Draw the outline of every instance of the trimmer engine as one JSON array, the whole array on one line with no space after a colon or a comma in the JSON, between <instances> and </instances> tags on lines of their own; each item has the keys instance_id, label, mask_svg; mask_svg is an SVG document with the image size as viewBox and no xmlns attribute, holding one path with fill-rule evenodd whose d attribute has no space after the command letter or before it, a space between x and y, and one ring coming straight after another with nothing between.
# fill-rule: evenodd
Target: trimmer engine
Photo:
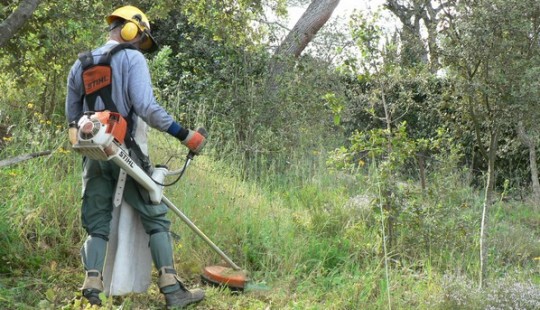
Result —
<instances>
[{"instance_id":1,"label":"trimmer engine","mask_svg":"<svg viewBox=\"0 0 540 310\"><path fill-rule=\"evenodd\" d=\"M98 112L85 114L78 122L77 127L70 129L70 137L74 150L89 158L96 160L101 160L105 161L116 152L114 144L121 145L124 141L127 127L127 123L123 117L118 113L106 111Z\"/></svg>"},{"instance_id":2,"label":"trimmer engine","mask_svg":"<svg viewBox=\"0 0 540 310\"><path fill-rule=\"evenodd\" d=\"M163 167L155 167L152 172L152 176L150 176L140 167L135 162L130 156L128 151L124 150L121 145L123 144L127 128L127 122L120 114L115 112L104 111L102 112L90 112L86 114L78 121L77 125L70 128L69 134L73 149L85 156L93 160L110 161L114 162L136 181L146 189L147 189L152 203L159 204L162 198L163 186L159 184L163 181L168 170Z\"/></svg>"}]
</instances>

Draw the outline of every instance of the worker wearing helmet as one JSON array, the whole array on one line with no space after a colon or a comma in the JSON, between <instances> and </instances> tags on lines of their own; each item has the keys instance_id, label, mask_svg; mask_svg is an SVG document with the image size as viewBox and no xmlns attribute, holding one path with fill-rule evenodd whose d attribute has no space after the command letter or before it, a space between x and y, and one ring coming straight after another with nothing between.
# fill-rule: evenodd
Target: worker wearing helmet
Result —
<instances>
[{"instance_id":1,"label":"worker wearing helmet","mask_svg":"<svg viewBox=\"0 0 540 310\"><path fill-rule=\"evenodd\" d=\"M97 61L105 53L121 43L131 43L136 49L124 48L114 53L110 60L110 66L112 73L110 98L114 104L113 108L127 120L130 133L137 145L130 148L131 157L143 157L147 155L146 140L147 125L174 136L195 153L200 152L206 140L199 132L187 129L178 123L157 103L153 93L149 70L142 52L157 50L157 44L150 32L150 23L145 14L134 6L124 6L114 11L107 19L109 26L109 41L102 46L92 51L89 58ZM99 294L104 290L102 277L109 238L113 207L113 199L121 177L121 169L111 161L100 161L83 158L83 199L81 211L82 224L88 234L80 253L86 274L82 290L83 295L90 304L101 305ZM204 298L204 291L200 289L187 290L174 269L172 245L169 232L170 222L166 216L167 208L166 204L153 205L145 199L145 192L134 180L128 177L122 187L124 200L138 213L145 231L149 236L149 246L153 262L159 273L158 285L165 298L168 307L181 307L200 301ZM83 81L83 65L80 57L72 67L67 80L68 86L66 102L66 115L69 123L75 123L85 112L106 110L108 106L105 99L100 97L90 102ZM140 149L143 154L139 156L135 149ZM145 158L135 158L142 162Z\"/></svg>"},{"instance_id":2,"label":"worker wearing helmet","mask_svg":"<svg viewBox=\"0 0 540 310\"><path fill-rule=\"evenodd\" d=\"M150 32L150 24L148 19L144 13L134 6L125 6L116 10L110 15L106 19L109 26L109 30L113 30L120 27L120 37L123 41L131 43L135 45L144 52L154 52L157 48L157 44Z\"/></svg>"}]
</instances>

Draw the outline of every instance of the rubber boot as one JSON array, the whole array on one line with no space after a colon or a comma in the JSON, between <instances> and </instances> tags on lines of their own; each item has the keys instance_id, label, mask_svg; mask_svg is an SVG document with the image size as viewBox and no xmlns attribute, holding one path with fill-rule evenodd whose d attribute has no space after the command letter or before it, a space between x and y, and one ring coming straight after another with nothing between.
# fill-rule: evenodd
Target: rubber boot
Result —
<instances>
[{"instance_id":1,"label":"rubber boot","mask_svg":"<svg viewBox=\"0 0 540 310\"><path fill-rule=\"evenodd\" d=\"M174 268L165 266L159 270L159 280L158 285L166 300L166 305L167 309L180 309L188 305L202 301L204 299L205 293L202 289L192 289L190 290L186 289L180 278L178 277Z\"/></svg>"},{"instance_id":2,"label":"rubber boot","mask_svg":"<svg viewBox=\"0 0 540 310\"><path fill-rule=\"evenodd\" d=\"M86 272L86 276L85 281L82 288L82 294L88 301L92 305L101 305L101 300L98 295L103 291L103 285L101 273L97 270L90 270Z\"/></svg>"}]
</instances>

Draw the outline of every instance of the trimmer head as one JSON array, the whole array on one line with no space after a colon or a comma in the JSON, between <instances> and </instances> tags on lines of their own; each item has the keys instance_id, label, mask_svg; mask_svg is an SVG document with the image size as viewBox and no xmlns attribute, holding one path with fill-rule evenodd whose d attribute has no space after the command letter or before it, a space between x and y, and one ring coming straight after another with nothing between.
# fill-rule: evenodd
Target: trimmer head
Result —
<instances>
[{"instance_id":1,"label":"trimmer head","mask_svg":"<svg viewBox=\"0 0 540 310\"><path fill-rule=\"evenodd\" d=\"M234 269L222 266L208 266L203 269L203 273L201 276L202 281L207 284L215 286L223 286L227 287L233 291L244 291L246 285L249 280L245 272L241 270L234 270Z\"/></svg>"}]
</instances>

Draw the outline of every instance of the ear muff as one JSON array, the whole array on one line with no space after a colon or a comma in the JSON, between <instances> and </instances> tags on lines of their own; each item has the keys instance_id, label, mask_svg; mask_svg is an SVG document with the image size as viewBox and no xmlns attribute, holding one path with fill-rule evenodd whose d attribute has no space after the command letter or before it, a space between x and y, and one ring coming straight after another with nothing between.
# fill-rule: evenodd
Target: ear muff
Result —
<instances>
[{"instance_id":1,"label":"ear muff","mask_svg":"<svg viewBox=\"0 0 540 310\"><path fill-rule=\"evenodd\" d=\"M123 40L128 41L135 39L139 32L139 28L135 23L130 21L126 21L122 27L121 32L121 36Z\"/></svg>"},{"instance_id":2,"label":"ear muff","mask_svg":"<svg viewBox=\"0 0 540 310\"><path fill-rule=\"evenodd\" d=\"M109 26L109 32L118 27L121 27L120 37L124 40L129 42L136 39L138 35L142 35L138 41L140 49L145 52L152 52L158 49L158 45L155 39L151 34L150 23L146 15L139 9L133 6L128 5L116 9L113 13L106 17L106 20Z\"/></svg>"}]
</instances>

